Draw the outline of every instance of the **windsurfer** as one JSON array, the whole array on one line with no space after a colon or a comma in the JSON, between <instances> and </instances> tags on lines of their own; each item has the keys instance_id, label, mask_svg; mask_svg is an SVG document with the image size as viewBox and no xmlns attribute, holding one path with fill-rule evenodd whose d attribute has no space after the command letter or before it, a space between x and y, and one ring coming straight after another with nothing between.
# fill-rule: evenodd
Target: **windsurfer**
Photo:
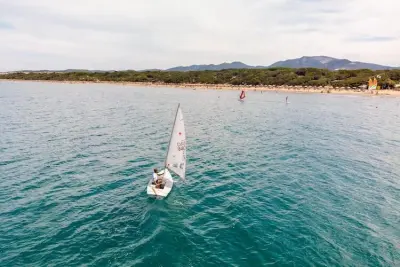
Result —
<instances>
[{"instance_id":1,"label":"windsurfer","mask_svg":"<svg viewBox=\"0 0 400 267\"><path fill-rule=\"evenodd\" d=\"M245 92L243 89L240 95L239 99L242 100L245 98Z\"/></svg>"}]
</instances>

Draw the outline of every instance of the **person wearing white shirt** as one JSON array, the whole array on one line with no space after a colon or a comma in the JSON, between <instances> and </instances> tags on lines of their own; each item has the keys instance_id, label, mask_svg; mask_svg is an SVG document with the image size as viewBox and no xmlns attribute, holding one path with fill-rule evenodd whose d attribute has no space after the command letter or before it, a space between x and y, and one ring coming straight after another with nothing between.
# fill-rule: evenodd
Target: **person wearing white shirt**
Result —
<instances>
[{"instance_id":1,"label":"person wearing white shirt","mask_svg":"<svg viewBox=\"0 0 400 267\"><path fill-rule=\"evenodd\" d=\"M152 184L156 185L156 188L160 188L160 187L162 183L163 176L159 176L158 171L155 167L153 175L153 179Z\"/></svg>"},{"instance_id":2,"label":"person wearing white shirt","mask_svg":"<svg viewBox=\"0 0 400 267\"><path fill-rule=\"evenodd\" d=\"M153 175L153 184L157 184L156 183L158 179L158 173L157 175L158 171L155 167Z\"/></svg>"}]
</instances>

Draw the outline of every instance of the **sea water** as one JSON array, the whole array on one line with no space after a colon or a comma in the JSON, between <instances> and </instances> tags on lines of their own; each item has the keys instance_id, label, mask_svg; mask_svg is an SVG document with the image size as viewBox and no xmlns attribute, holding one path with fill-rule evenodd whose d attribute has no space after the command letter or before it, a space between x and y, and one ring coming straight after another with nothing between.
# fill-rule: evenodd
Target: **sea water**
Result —
<instances>
[{"instance_id":1,"label":"sea water","mask_svg":"<svg viewBox=\"0 0 400 267\"><path fill-rule=\"evenodd\" d=\"M248 91L244 102L238 101L239 91L221 91L168 88L146 88L98 84L86 85L16 82L0 82L0 266L296 266L400 266L400 98L317 94L296 94ZM181 103L186 125L187 143L187 181L176 183L169 196L163 200L148 198L145 188L154 167L162 167L177 104ZM284 102L287 95L291 104Z\"/></svg>"}]
</instances>

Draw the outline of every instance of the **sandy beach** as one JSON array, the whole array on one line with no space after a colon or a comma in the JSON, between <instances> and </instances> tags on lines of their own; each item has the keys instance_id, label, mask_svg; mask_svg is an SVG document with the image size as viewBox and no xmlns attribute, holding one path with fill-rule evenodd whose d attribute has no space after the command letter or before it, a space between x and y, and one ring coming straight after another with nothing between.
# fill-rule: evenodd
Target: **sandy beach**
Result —
<instances>
[{"instance_id":1,"label":"sandy beach","mask_svg":"<svg viewBox=\"0 0 400 267\"><path fill-rule=\"evenodd\" d=\"M22 80L4 79L0 79L0 82L31 82L54 83L81 84L109 84L126 86L149 87L163 87L184 88L194 90L241 90L243 89L247 91L274 91L279 92L302 93L337 94L353 95L372 96L389 96L400 97L400 90L377 90L371 91L364 89L344 88L300 86L271 86L273 85L265 86L236 86L228 84L181 84L137 82L124 82L102 81L60 81L38 80Z\"/></svg>"}]
</instances>

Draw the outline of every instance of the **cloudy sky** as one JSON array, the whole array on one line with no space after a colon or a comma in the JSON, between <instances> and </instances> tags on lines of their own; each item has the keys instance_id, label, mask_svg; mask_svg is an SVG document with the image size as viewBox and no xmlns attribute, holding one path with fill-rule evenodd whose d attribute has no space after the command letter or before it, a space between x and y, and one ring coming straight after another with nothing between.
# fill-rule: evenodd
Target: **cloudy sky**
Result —
<instances>
[{"instance_id":1,"label":"cloudy sky","mask_svg":"<svg viewBox=\"0 0 400 267\"><path fill-rule=\"evenodd\" d=\"M224 62L239 61L252 65L268 65L279 60L299 57L305 55L322 55L394 66L400 66L400 23L398 17L400 10L400 1L395 0L194 0L34 0L0 0L0 71L27 69L59 69L74 68L97 69L131 69L166 68L181 65L220 63Z\"/></svg>"}]
</instances>

